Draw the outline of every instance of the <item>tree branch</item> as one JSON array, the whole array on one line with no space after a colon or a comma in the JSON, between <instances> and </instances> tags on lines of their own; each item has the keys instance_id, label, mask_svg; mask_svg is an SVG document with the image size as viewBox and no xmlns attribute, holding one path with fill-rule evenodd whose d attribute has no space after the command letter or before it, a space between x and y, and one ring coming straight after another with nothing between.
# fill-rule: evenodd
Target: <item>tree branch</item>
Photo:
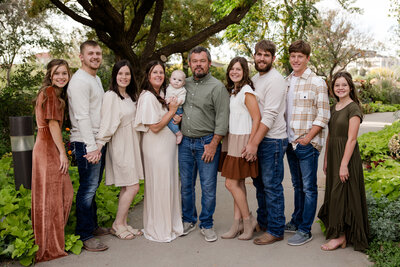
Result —
<instances>
[{"instance_id":1,"label":"tree branch","mask_svg":"<svg viewBox=\"0 0 400 267\"><path fill-rule=\"evenodd\" d=\"M133 19L132 19L130 27L127 32L126 37L127 35L127 43L132 44L136 37L144 21L146 16L151 9L153 5L156 0L146 0L142 2L142 4L134 15Z\"/></svg>"},{"instance_id":2,"label":"tree branch","mask_svg":"<svg viewBox=\"0 0 400 267\"><path fill-rule=\"evenodd\" d=\"M92 0L92 2L96 2L102 9L104 13L108 15L107 17L114 23L118 25L123 27L125 25L122 25L122 19L124 15L125 14L121 14L111 5L110 1L104 0Z\"/></svg>"},{"instance_id":3,"label":"tree branch","mask_svg":"<svg viewBox=\"0 0 400 267\"><path fill-rule=\"evenodd\" d=\"M64 13L76 21L90 27L94 28L95 26L94 22L93 21L83 17L79 15L62 3L58 0L50 0L52 3Z\"/></svg>"},{"instance_id":4,"label":"tree branch","mask_svg":"<svg viewBox=\"0 0 400 267\"><path fill-rule=\"evenodd\" d=\"M162 14L164 9L164 0L156 0L156 4L152 22L149 34L147 40L146 45L142 54L142 58L147 58L154 50L156 44L156 40L159 32L160 32L160 27Z\"/></svg>"},{"instance_id":5,"label":"tree branch","mask_svg":"<svg viewBox=\"0 0 400 267\"><path fill-rule=\"evenodd\" d=\"M257 0L251 0L244 5L236 8L232 10L229 14L217 22L201 31L195 35L185 40L172 44L166 46L156 51L153 56L158 57L159 55L163 55L168 56L175 53L179 53L187 51L193 47L205 41L209 37L219 32L224 29L230 25L235 23L239 23L242 18L246 15L250 8Z\"/></svg>"}]
</instances>

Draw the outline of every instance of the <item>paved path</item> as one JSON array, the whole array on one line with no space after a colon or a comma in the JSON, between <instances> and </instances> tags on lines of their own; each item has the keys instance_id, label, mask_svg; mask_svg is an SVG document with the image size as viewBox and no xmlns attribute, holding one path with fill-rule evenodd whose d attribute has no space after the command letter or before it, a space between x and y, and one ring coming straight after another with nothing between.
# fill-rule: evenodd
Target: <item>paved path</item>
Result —
<instances>
[{"instance_id":1,"label":"paved path","mask_svg":"<svg viewBox=\"0 0 400 267\"><path fill-rule=\"evenodd\" d=\"M354 251L352 247L331 252L320 251L320 245L326 241L318 224L314 223L312 231L314 240L300 247L294 247L287 245L287 239L293 234L285 234L285 239L272 245L262 246L255 246L252 241L228 240L218 239L218 241L211 243L206 242L198 229L186 236L167 244L148 241L142 237L129 241L123 241L111 236L102 237L101 240L109 246L109 250L99 253L88 252L83 250L81 255L73 255L37 265L41 267L50 266L172 266L208 266L278 266L282 267L289 266L349 266L354 267L371 265L365 254ZM232 197L224 186L224 178L219 177L217 187L217 205L214 217L216 230L219 235L230 228L233 212ZM366 116L359 133L380 130L385 123L391 123L394 119L391 113L380 113ZM287 220L293 210L293 194L288 167L286 163L284 183L286 211L285 210ZM137 227L142 227L142 215L143 205L141 202L130 214L130 223ZM255 212L257 205L255 195L255 191L250 179L247 179L248 198L251 211ZM324 177L322 171L318 173L319 194L318 209L322 203L324 192ZM320 158L320 168L321 170L323 156L322 152ZM200 189L198 186L198 208L199 204Z\"/></svg>"}]
</instances>

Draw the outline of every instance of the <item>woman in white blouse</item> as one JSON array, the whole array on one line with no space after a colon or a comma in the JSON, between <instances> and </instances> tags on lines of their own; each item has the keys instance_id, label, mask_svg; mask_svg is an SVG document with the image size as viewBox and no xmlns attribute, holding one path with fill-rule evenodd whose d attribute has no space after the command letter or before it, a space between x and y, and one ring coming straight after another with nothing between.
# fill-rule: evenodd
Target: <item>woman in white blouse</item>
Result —
<instances>
[{"instance_id":1,"label":"woman in white blouse","mask_svg":"<svg viewBox=\"0 0 400 267\"><path fill-rule=\"evenodd\" d=\"M105 185L114 185L121 188L119 196L118 210L111 229L111 233L121 239L133 239L135 236L142 235L141 231L133 228L127 224L127 219L129 208L133 200L139 189L139 179L144 179L138 132L134 128L136 109L137 94L138 90L133 78L133 70L128 60L121 60L113 66L111 84L109 90L104 94L101 112L101 120L100 129L96 137L96 142L100 150L107 142L106 163L106 172Z\"/></svg>"},{"instance_id":2,"label":"woman in white blouse","mask_svg":"<svg viewBox=\"0 0 400 267\"><path fill-rule=\"evenodd\" d=\"M232 194L234 201L234 221L229 231L222 235L221 238L229 239L234 238L239 235L238 239L243 240L248 240L252 238L253 232L257 224L257 220L250 213L246 196L245 177L257 177L258 173L258 165L257 161L247 161L242 156L242 150L253 138L258 128L261 118L256 95L254 91L254 87L249 75L249 70L247 60L242 57L234 57L228 66L226 75L227 81L226 87L230 95L230 105L229 132L228 137L224 139L220 164L221 175L226 178L225 186Z\"/></svg>"}]
</instances>

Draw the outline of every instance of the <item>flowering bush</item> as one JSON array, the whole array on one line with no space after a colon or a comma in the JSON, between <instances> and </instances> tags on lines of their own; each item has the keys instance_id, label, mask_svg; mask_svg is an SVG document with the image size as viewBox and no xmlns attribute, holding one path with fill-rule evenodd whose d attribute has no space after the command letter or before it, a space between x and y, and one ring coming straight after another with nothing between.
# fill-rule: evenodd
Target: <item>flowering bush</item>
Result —
<instances>
[{"instance_id":1,"label":"flowering bush","mask_svg":"<svg viewBox=\"0 0 400 267\"><path fill-rule=\"evenodd\" d=\"M400 159L400 134L394 134L390 140L389 141L388 146L392 156L393 157L396 159Z\"/></svg>"}]
</instances>

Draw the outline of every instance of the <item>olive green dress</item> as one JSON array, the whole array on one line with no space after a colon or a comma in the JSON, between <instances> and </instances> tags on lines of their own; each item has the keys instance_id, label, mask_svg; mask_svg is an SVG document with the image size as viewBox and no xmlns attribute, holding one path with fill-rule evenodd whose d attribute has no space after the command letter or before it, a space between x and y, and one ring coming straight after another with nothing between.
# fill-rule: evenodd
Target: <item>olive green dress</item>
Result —
<instances>
[{"instance_id":1,"label":"olive green dress","mask_svg":"<svg viewBox=\"0 0 400 267\"><path fill-rule=\"evenodd\" d=\"M368 241L369 229L366 200L362 164L358 144L357 142L348 165L349 173L348 182L342 183L339 176L339 172L340 166L348 136L349 121L352 116L359 116L362 121L362 114L360 108L356 103L352 102L342 109L338 111L335 110L335 104L331 109L331 117L329 123L329 140L327 149L327 165L326 186L324 202L317 216L323 221L326 228L326 239L338 238L344 232L348 243L353 245L355 250L363 251L368 247Z\"/></svg>"}]
</instances>

